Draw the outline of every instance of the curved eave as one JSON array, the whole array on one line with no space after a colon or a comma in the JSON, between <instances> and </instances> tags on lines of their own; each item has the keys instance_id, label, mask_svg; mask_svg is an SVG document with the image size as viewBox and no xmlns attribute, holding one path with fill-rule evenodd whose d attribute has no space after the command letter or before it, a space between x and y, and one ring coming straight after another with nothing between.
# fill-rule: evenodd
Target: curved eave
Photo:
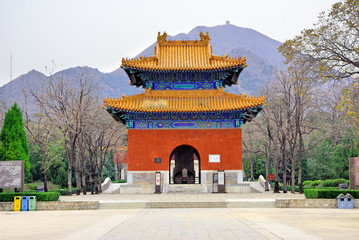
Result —
<instances>
[{"instance_id":1,"label":"curved eave","mask_svg":"<svg viewBox=\"0 0 359 240\"><path fill-rule=\"evenodd\" d=\"M226 67L214 69L206 69L200 70L202 69L184 70L186 69L178 70L168 70L170 69L162 70L151 69L145 68L141 68L129 67L125 66L123 67L130 80L130 85L132 85L145 88L146 86L146 81L141 78L140 73L149 72L156 73L164 73L176 71L177 72L210 72L223 71L227 71L230 73L228 77L226 79L222 80L222 85L225 86L230 86L238 83L238 79L240 74L242 71L246 66L244 65L240 65L238 66L230 67Z\"/></svg>"},{"instance_id":2,"label":"curved eave","mask_svg":"<svg viewBox=\"0 0 359 240\"><path fill-rule=\"evenodd\" d=\"M182 113L186 112L195 113L216 113L214 112L225 113L242 112L244 113L242 119L243 123L249 122L257 116L259 112L263 109L263 105L258 105L256 106L239 109L233 109L216 111L212 110L208 111L134 111L122 109L118 109L109 107L106 106L106 109L117 122L121 122L126 125L126 121L125 116L127 114L150 113ZM166 121L170 121L172 120L168 120Z\"/></svg>"}]
</instances>

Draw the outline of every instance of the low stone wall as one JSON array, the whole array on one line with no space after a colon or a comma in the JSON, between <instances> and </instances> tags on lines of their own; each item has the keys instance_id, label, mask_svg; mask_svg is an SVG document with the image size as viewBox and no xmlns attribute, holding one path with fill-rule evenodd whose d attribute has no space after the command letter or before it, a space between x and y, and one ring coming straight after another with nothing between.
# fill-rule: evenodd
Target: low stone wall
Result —
<instances>
[{"instance_id":1,"label":"low stone wall","mask_svg":"<svg viewBox=\"0 0 359 240\"><path fill-rule=\"evenodd\" d=\"M276 207L279 208L338 208L337 199L276 199ZM359 208L359 199L354 199L354 208Z\"/></svg>"},{"instance_id":2,"label":"low stone wall","mask_svg":"<svg viewBox=\"0 0 359 240\"><path fill-rule=\"evenodd\" d=\"M52 210L50 211L59 210L95 210L99 208L99 202L97 201L75 201L71 202L57 201L49 202L36 202L36 210L44 211L45 210ZM13 211L14 209L14 203L12 202L0 202L0 211Z\"/></svg>"},{"instance_id":3,"label":"low stone wall","mask_svg":"<svg viewBox=\"0 0 359 240\"><path fill-rule=\"evenodd\" d=\"M246 208L270 207L283 208L337 208L337 199L278 199L270 201L270 200L267 201L263 200L259 201L247 199L238 199L234 200L220 203L222 208L225 204L227 208L239 208L237 207ZM36 211L43 211L50 210L48 211L63 210L96 210L100 208L104 209L127 208L145 208L144 203L134 202L102 204L104 206L100 207L99 201L74 201L70 202L60 201L56 201L52 202L37 202ZM14 211L14 206L13 202L0 202L0 211ZM359 199L354 199L354 208L359 208ZM207 206L205 201L201 203L205 204L202 206ZM161 205L161 202L157 203L152 203ZM117 206L119 205L124 205L121 207ZM175 204L169 203L175 206Z\"/></svg>"},{"instance_id":4,"label":"low stone wall","mask_svg":"<svg viewBox=\"0 0 359 240\"><path fill-rule=\"evenodd\" d=\"M7 211L14 210L14 203L12 202L0 202L0 211Z\"/></svg>"},{"instance_id":5,"label":"low stone wall","mask_svg":"<svg viewBox=\"0 0 359 240\"><path fill-rule=\"evenodd\" d=\"M99 202L97 201L79 201L67 202L59 201L55 201L53 202L37 202L36 209L39 210L95 210L99 208Z\"/></svg>"}]
</instances>

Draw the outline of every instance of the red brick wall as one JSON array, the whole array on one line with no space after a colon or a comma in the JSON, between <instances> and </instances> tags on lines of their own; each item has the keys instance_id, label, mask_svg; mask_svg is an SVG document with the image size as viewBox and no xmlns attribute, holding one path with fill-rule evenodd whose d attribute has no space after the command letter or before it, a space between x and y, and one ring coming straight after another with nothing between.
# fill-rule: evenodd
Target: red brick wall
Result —
<instances>
[{"instance_id":1,"label":"red brick wall","mask_svg":"<svg viewBox=\"0 0 359 240\"><path fill-rule=\"evenodd\" d=\"M167 130L163 129L159 130L148 130L130 129L128 132L128 171L143 171L150 170L155 171L157 170L168 171L171 152L177 147L181 145L189 145L193 147L198 151L200 160L200 170L242 170L242 140L241 129L199 129ZM209 163L209 154L220 154L220 163ZM154 163L154 158L161 158L161 163Z\"/></svg>"}]
</instances>

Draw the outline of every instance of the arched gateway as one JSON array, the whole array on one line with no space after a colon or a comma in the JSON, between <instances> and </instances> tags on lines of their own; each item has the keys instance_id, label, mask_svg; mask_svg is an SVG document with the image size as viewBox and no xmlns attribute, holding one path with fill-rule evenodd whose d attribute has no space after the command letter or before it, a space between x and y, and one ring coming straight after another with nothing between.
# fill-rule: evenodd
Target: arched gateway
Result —
<instances>
[{"instance_id":1,"label":"arched gateway","mask_svg":"<svg viewBox=\"0 0 359 240\"><path fill-rule=\"evenodd\" d=\"M128 129L128 152L127 157L128 163L127 180L128 184L121 186L121 192L142 193L149 193L154 192L156 183L160 180L162 192L181 191L191 187L198 187L203 192L212 192L213 180L218 176L218 182L226 183L226 192L238 192L243 184L242 152L241 125L250 121L262 110L265 101L265 97L248 97L244 94L238 95L225 92L223 87L230 87L237 83L239 75L246 66L246 58L230 58L225 55L221 56L213 55L208 34L200 33L200 39L188 41L167 41L165 32L162 36L159 32L154 50L154 56L122 60L122 67L128 75L131 84L145 89L144 93L120 98L104 99L104 106L114 119L126 125Z\"/></svg>"},{"instance_id":2,"label":"arched gateway","mask_svg":"<svg viewBox=\"0 0 359 240\"><path fill-rule=\"evenodd\" d=\"M187 145L182 145L177 147L172 151L170 161L170 170L169 168L170 176L169 174L171 184L200 184L200 162L199 155L196 149L191 146Z\"/></svg>"}]
</instances>

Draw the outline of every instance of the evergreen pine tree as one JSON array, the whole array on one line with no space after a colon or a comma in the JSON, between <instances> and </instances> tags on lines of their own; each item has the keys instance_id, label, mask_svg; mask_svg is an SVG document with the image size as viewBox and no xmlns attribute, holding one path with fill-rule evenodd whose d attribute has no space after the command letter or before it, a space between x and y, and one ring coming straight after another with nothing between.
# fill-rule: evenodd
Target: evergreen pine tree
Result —
<instances>
[{"instance_id":1,"label":"evergreen pine tree","mask_svg":"<svg viewBox=\"0 0 359 240\"><path fill-rule=\"evenodd\" d=\"M0 135L0 160L24 160L25 166L25 172L28 172L30 168L29 157L29 148L28 144L25 130L23 122L21 109L17 106L16 101L13 106L9 109L5 116L4 123Z\"/></svg>"}]
</instances>

